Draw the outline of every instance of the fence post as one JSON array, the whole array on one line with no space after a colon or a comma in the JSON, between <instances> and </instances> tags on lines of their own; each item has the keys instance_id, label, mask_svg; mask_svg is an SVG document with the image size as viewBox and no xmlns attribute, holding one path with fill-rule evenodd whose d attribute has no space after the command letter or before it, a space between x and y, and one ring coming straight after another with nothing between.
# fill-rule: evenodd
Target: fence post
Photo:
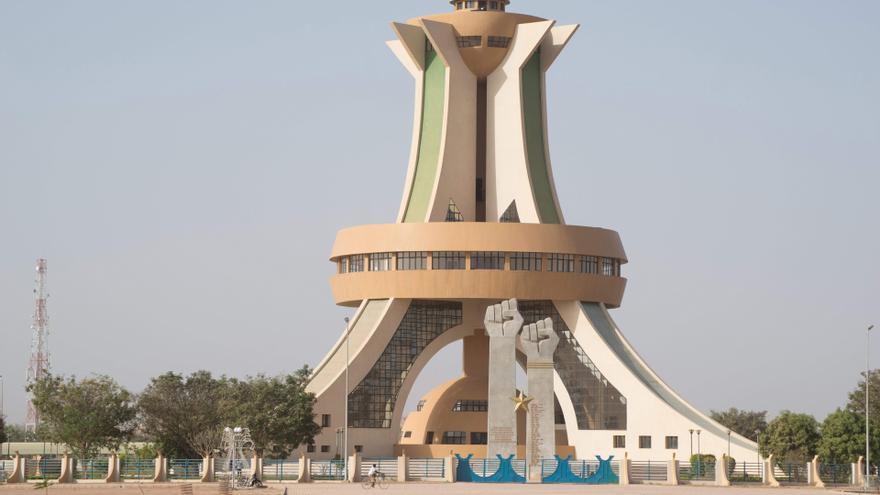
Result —
<instances>
[{"instance_id":1,"label":"fence post","mask_svg":"<svg viewBox=\"0 0 880 495\"><path fill-rule=\"evenodd\" d=\"M56 483L61 484L72 483L74 478L72 471L72 463L69 454L65 452L62 457L60 473Z\"/></svg>"},{"instance_id":2,"label":"fence post","mask_svg":"<svg viewBox=\"0 0 880 495\"><path fill-rule=\"evenodd\" d=\"M402 482L407 481L407 468L408 464L407 457L404 452L402 455L397 457L397 481Z\"/></svg>"},{"instance_id":3,"label":"fence post","mask_svg":"<svg viewBox=\"0 0 880 495\"><path fill-rule=\"evenodd\" d=\"M825 483L821 480L819 472L819 462L818 455L815 455L811 462L808 463L809 473L809 481L811 485L816 487L823 488L825 487Z\"/></svg>"},{"instance_id":4,"label":"fence post","mask_svg":"<svg viewBox=\"0 0 880 495\"><path fill-rule=\"evenodd\" d=\"M263 461L262 456L255 451L253 455L252 464L252 469L250 474L252 477L256 476L261 482L263 477Z\"/></svg>"},{"instance_id":5,"label":"fence post","mask_svg":"<svg viewBox=\"0 0 880 495\"><path fill-rule=\"evenodd\" d=\"M26 460L20 455L19 451L15 451L15 456L13 462L13 470L10 476L6 479L6 483L12 484L17 483L23 483L26 481L25 466Z\"/></svg>"},{"instance_id":6,"label":"fence post","mask_svg":"<svg viewBox=\"0 0 880 495\"><path fill-rule=\"evenodd\" d=\"M362 460L361 455L356 452L349 457L347 478L351 482L360 482L360 476Z\"/></svg>"},{"instance_id":7,"label":"fence post","mask_svg":"<svg viewBox=\"0 0 880 495\"><path fill-rule=\"evenodd\" d=\"M118 456L116 452L112 452L108 460L108 470L107 475L104 480L107 483L116 483L120 482L119 461Z\"/></svg>"},{"instance_id":8,"label":"fence post","mask_svg":"<svg viewBox=\"0 0 880 495\"><path fill-rule=\"evenodd\" d=\"M856 486L864 486L864 460L863 456L859 456L857 462L852 465L852 484Z\"/></svg>"},{"instance_id":9,"label":"fence post","mask_svg":"<svg viewBox=\"0 0 880 495\"><path fill-rule=\"evenodd\" d=\"M672 459L668 461L667 472L667 485L678 485L679 483L678 468L679 470L679 462L676 458L676 454L674 451L672 454Z\"/></svg>"},{"instance_id":10,"label":"fence post","mask_svg":"<svg viewBox=\"0 0 880 495\"><path fill-rule=\"evenodd\" d=\"M716 460L715 467L715 486L730 486L729 473L728 468L728 464L729 460L725 452Z\"/></svg>"},{"instance_id":11,"label":"fence post","mask_svg":"<svg viewBox=\"0 0 880 495\"><path fill-rule=\"evenodd\" d=\"M200 474L200 482L205 483L209 483L214 481L214 459L212 454L203 457L203 464L202 471Z\"/></svg>"},{"instance_id":12,"label":"fence post","mask_svg":"<svg viewBox=\"0 0 880 495\"><path fill-rule=\"evenodd\" d=\"M154 482L167 482L167 461L163 454L159 452L155 461L154 476L152 480Z\"/></svg>"},{"instance_id":13,"label":"fence post","mask_svg":"<svg viewBox=\"0 0 880 495\"><path fill-rule=\"evenodd\" d=\"M631 483L630 476L630 470L631 462L628 456L628 452L625 452L623 457L620 461L619 476L619 485L628 485Z\"/></svg>"},{"instance_id":14,"label":"fence post","mask_svg":"<svg viewBox=\"0 0 880 495\"><path fill-rule=\"evenodd\" d=\"M768 486L775 487L781 486L775 476L774 469L774 461L773 459L774 455L770 454L763 462L763 484Z\"/></svg>"},{"instance_id":15,"label":"fence post","mask_svg":"<svg viewBox=\"0 0 880 495\"><path fill-rule=\"evenodd\" d=\"M444 458L444 476L446 481L450 483L455 483L454 462L454 456L448 456Z\"/></svg>"},{"instance_id":16,"label":"fence post","mask_svg":"<svg viewBox=\"0 0 880 495\"><path fill-rule=\"evenodd\" d=\"M310 460L307 456L303 455L300 459L298 465L298 474L297 483L305 483L310 481Z\"/></svg>"}]
</instances>

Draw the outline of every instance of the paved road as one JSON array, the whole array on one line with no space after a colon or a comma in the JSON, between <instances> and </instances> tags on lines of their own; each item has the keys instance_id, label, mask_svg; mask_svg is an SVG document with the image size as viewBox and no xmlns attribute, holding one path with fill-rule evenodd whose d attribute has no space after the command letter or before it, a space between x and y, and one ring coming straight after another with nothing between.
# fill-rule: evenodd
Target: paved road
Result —
<instances>
[{"instance_id":1,"label":"paved road","mask_svg":"<svg viewBox=\"0 0 880 495\"><path fill-rule=\"evenodd\" d=\"M438 483L417 483L393 484L386 490L365 490L358 484L349 485L336 483L312 483L308 484L270 484L267 489L253 491L253 495L282 495L286 487L288 495L323 495L364 494L369 493L395 495L411 494L430 495L477 494L483 495L558 494L613 495L810 495L817 494L828 495L834 491L803 487L779 488L768 488L757 486L736 486L727 488L707 486L694 486L684 485L675 487L651 485L632 485L628 486L606 485L601 486L581 485L502 485L463 483L450 484ZM181 486L177 483L147 484L130 483L109 485L101 484L82 483L70 485L54 485L49 488L49 494L94 495L179 495ZM34 490L33 485L0 485L0 495L39 495L46 492ZM196 484L192 485L196 495L212 495L220 493L216 484ZM236 492L247 495L248 491Z\"/></svg>"}]
</instances>

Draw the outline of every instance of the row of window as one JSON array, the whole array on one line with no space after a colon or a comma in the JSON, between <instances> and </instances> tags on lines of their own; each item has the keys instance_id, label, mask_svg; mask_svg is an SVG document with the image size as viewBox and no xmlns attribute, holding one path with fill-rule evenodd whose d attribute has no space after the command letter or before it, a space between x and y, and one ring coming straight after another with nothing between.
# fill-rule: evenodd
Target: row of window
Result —
<instances>
[{"instance_id":1,"label":"row of window","mask_svg":"<svg viewBox=\"0 0 880 495\"><path fill-rule=\"evenodd\" d=\"M457 400L452 409L453 412L488 412L488 404L487 400Z\"/></svg>"},{"instance_id":2,"label":"row of window","mask_svg":"<svg viewBox=\"0 0 880 495\"><path fill-rule=\"evenodd\" d=\"M505 11L505 2L501 0L494 1L490 0L485 1L481 0L459 0L455 2L455 10L465 10L476 9L482 11Z\"/></svg>"},{"instance_id":3,"label":"row of window","mask_svg":"<svg viewBox=\"0 0 880 495\"><path fill-rule=\"evenodd\" d=\"M613 258L567 254L484 252L439 251L430 253L431 259L430 265L432 270L466 270L468 257L471 270L504 270L506 258L510 261L509 266L511 271L544 271L544 265L546 260L546 271L555 272L598 274L606 276L620 276L620 261ZM345 256L338 260L338 274L364 272L366 267L371 271L391 271L424 270L428 269L429 252L406 252L390 253ZM369 260L365 265L365 258Z\"/></svg>"},{"instance_id":4,"label":"row of window","mask_svg":"<svg viewBox=\"0 0 880 495\"><path fill-rule=\"evenodd\" d=\"M476 35L470 35L466 36L457 36L457 46L460 48L464 48L481 47L483 43L482 40L483 40L482 36ZM487 46L491 48L508 48L512 39L511 37L495 36L487 36ZM453 219L447 218L447 221L462 221L462 219Z\"/></svg>"},{"instance_id":5,"label":"row of window","mask_svg":"<svg viewBox=\"0 0 880 495\"><path fill-rule=\"evenodd\" d=\"M665 448L674 450L678 448L678 436L665 436ZM648 449L652 448L652 436L639 436L639 449ZM613 438L613 448L626 448L626 439L624 435L615 435Z\"/></svg>"},{"instance_id":6,"label":"row of window","mask_svg":"<svg viewBox=\"0 0 880 495\"><path fill-rule=\"evenodd\" d=\"M320 445L320 453L330 453L330 445ZM316 446L313 444L307 444L307 452L312 453L316 452ZM363 445L354 445L355 452L359 453L363 452Z\"/></svg>"},{"instance_id":7,"label":"row of window","mask_svg":"<svg viewBox=\"0 0 880 495\"><path fill-rule=\"evenodd\" d=\"M440 439L440 444L463 445L467 444L476 445L486 445L488 437L487 432L474 432L454 431L444 431ZM425 444L434 444L436 437L434 431L427 431L425 438ZM402 438L412 438L412 432L410 431L405 431Z\"/></svg>"}]
</instances>

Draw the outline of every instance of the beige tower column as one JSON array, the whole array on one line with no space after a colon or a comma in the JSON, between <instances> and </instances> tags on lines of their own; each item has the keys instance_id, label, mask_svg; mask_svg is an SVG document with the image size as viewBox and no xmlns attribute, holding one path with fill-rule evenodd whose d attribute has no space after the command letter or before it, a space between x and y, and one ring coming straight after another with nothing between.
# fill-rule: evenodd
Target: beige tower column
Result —
<instances>
[{"instance_id":1,"label":"beige tower column","mask_svg":"<svg viewBox=\"0 0 880 495\"><path fill-rule=\"evenodd\" d=\"M554 365L553 356L560 339L553 328L553 319L547 318L532 324L526 325L519 336L518 347L526 355L527 363L528 402L526 406L528 412L526 426L526 462L530 481L541 481L541 461L545 458L552 458L555 452L554 395Z\"/></svg>"},{"instance_id":2,"label":"beige tower column","mask_svg":"<svg viewBox=\"0 0 880 495\"><path fill-rule=\"evenodd\" d=\"M517 449L516 412L512 403L516 389L515 378L515 364L516 337L522 327L523 319L517 308L517 301L512 299L487 308L484 322L489 339L488 404L487 447L487 457L494 458L497 454L505 457L516 454Z\"/></svg>"}]
</instances>

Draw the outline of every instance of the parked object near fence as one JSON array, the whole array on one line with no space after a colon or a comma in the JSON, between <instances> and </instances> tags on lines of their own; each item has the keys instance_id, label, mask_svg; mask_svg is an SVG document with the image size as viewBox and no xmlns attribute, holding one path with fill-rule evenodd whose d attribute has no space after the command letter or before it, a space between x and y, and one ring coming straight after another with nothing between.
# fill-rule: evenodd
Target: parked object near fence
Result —
<instances>
[{"instance_id":1,"label":"parked object near fence","mask_svg":"<svg viewBox=\"0 0 880 495\"><path fill-rule=\"evenodd\" d=\"M541 478L543 483L615 484L619 484L620 479L613 471L612 465L613 455L606 459L596 456L598 463L596 469L592 471L586 461L575 461L569 456L564 459L557 455L554 460L544 459L542 463L542 474Z\"/></svg>"}]
</instances>

